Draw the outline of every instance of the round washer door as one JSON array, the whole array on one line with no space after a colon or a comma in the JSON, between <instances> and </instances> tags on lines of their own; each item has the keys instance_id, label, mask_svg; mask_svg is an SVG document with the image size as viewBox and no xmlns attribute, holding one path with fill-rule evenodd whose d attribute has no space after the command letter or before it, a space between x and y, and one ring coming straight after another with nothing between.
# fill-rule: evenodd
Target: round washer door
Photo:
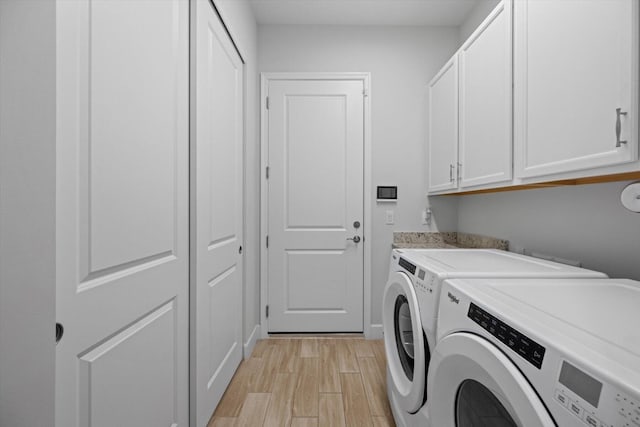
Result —
<instances>
[{"instance_id":1,"label":"round washer door","mask_svg":"<svg viewBox=\"0 0 640 427\"><path fill-rule=\"evenodd\" d=\"M429 359L429 355L421 323L417 298L411 280L405 273L395 272L390 277L385 289L383 299L383 324L385 351L387 359L388 368L392 382L397 395L397 400L402 409L410 413L416 412L423 406L425 399L426 377L426 366Z\"/></svg>"},{"instance_id":2,"label":"round washer door","mask_svg":"<svg viewBox=\"0 0 640 427\"><path fill-rule=\"evenodd\" d=\"M438 342L434 351L428 381L428 390L430 394L428 409L432 425L440 427L479 427L483 426L506 427L555 427L556 425L534 390L516 366L492 343L476 335L461 332L449 335Z\"/></svg>"}]
</instances>

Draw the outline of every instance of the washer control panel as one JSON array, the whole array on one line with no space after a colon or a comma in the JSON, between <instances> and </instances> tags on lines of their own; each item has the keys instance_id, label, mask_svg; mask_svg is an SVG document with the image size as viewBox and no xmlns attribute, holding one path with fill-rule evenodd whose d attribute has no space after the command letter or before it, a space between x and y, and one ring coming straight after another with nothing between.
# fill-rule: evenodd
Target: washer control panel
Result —
<instances>
[{"instance_id":1,"label":"washer control panel","mask_svg":"<svg viewBox=\"0 0 640 427\"><path fill-rule=\"evenodd\" d=\"M410 273L410 274L415 275L416 271L416 265L408 261L404 258L400 256L399 263L398 261L399 266L403 268Z\"/></svg>"},{"instance_id":2,"label":"washer control panel","mask_svg":"<svg viewBox=\"0 0 640 427\"><path fill-rule=\"evenodd\" d=\"M426 271L418 267L415 283L415 288L417 292L420 292L432 294L435 292L435 276L426 272Z\"/></svg>"},{"instance_id":3,"label":"washer control panel","mask_svg":"<svg viewBox=\"0 0 640 427\"><path fill-rule=\"evenodd\" d=\"M427 270L419 267L414 282L414 287L418 301L422 325L427 334L435 334L437 311L439 294L438 289L439 282L436 276Z\"/></svg>"}]
</instances>

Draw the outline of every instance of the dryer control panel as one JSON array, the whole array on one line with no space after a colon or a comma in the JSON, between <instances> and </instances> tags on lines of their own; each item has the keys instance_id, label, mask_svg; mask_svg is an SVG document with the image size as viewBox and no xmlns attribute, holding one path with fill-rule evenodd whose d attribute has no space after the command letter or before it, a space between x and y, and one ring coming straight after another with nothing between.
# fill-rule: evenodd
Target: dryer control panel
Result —
<instances>
[{"instance_id":1,"label":"dryer control panel","mask_svg":"<svg viewBox=\"0 0 640 427\"><path fill-rule=\"evenodd\" d=\"M535 341L481 308L471 302L470 304L467 316L520 356L537 368L540 369L542 365L546 349L541 345Z\"/></svg>"},{"instance_id":2,"label":"dryer control panel","mask_svg":"<svg viewBox=\"0 0 640 427\"><path fill-rule=\"evenodd\" d=\"M575 419L579 420L588 427L640 427L640 399L635 399L607 383L601 381L567 361L562 360L553 400L562 407Z\"/></svg>"}]
</instances>

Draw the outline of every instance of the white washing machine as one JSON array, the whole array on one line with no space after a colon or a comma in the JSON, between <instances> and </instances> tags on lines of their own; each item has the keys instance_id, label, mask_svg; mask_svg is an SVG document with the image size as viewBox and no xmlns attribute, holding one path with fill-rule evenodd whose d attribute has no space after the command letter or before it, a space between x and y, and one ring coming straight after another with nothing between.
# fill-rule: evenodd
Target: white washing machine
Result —
<instances>
[{"instance_id":1,"label":"white washing machine","mask_svg":"<svg viewBox=\"0 0 640 427\"><path fill-rule=\"evenodd\" d=\"M442 282L449 278L512 277L557 277L607 278L606 274L503 251L484 249L394 249L391 256L389 277L384 293L382 310L385 350L387 358L387 387L389 400L396 422L399 426L423 425L428 417L426 403L427 399L426 382L431 351L435 347L438 304Z\"/></svg>"},{"instance_id":2,"label":"white washing machine","mask_svg":"<svg viewBox=\"0 0 640 427\"><path fill-rule=\"evenodd\" d=\"M524 427L556 426L565 427L640 427L640 282L621 279L456 279L445 281L442 291L439 315L438 342L434 350L428 377L428 409L431 425L439 427L515 426Z\"/></svg>"}]
</instances>

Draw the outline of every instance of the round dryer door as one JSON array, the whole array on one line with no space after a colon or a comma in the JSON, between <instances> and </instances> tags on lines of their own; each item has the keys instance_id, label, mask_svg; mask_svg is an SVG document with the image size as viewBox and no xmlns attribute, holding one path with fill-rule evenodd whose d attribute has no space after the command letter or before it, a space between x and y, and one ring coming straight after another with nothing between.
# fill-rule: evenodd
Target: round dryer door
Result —
<instances>
[{"instance_id":1,"label":"round dryer door","mask_svg":"<svg viewBox=\"0 0 640 427\"><path fill-rule=\"evenodd\" d=\"M556 427L547 410L534 390L518 368L492 343L476 335L461 332L452 334L439 341L435 348L428 380L428 389L431 396L428 403L428 410L433 425L440 427Z\"/></svg>"},{"instance_id":2,"label":"round dryer door","mask_svg":"<svg viewBox=\"0 0 640 427\"><path fill-rule=\"evenodd\" d=\"M424 404L426 397L426 371L429 360L429 352L421 323L417 299L413 285L410 279L405 273L396 272L391 275L385 288L383 300L383 323L385 350L392 386L397 395L397 400L402 409L410 413L418 411Z\"/></svg>"}]
</instances>

